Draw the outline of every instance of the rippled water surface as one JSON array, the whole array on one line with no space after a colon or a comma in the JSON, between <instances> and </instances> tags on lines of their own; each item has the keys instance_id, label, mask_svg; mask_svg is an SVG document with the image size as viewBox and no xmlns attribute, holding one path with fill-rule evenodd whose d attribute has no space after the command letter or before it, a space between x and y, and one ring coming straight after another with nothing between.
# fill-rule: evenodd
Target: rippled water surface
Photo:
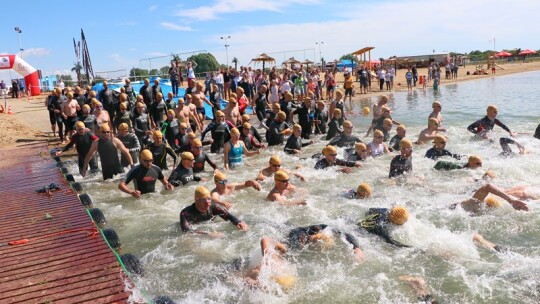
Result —
<instances>
[{"instance_id":1,"label":"rippled water surface","mask_svg":"<svg viewBox=\"0 0 540 304\"><path fill-rule=\"evenodd\" d=\"M540 142L527 133L516 138L530 150L531 154L504 159L499 156L500 148L496 143L472 141L466 125L484 116L486 106L493 103L499 106L499 119L516 132L532 133L539 122L540 72L533 72L442 86L439 92L417 90L411 96L404 93L392 93L390 103L394 119L408 126L407 136L414 141L425 126L434 99L441 101L448 139L447 148L454 153L482 155L485 166L479 170L445 172L433 170L434 161L422 157L429 146L416 146L413 154L414 174L422 179L411 178L399 185L389 184L387 178L391 156L385 156L366 162L363 168L354 170L351 174L337 173L333 170L314 171L310 155L320 151L324 143L317 140L316 144L305 148L301 159L285 155L281 149L271 149L247 160L245 166L228 174L229 182L238 182L253 179L274 153L280 155L286 168L302 167L298 170L308 178L305 183L291 177L291 182L301 188L299 196L307 199L308 206L282 207L264 200L274 182L264 181L261 193L251 189L241 190L225 199L235 203L231 211L251 226L248 232L239 231L231 224L220 219L200 226L203 230L225 231L225 237L216 239L184 234L178 228L179 211L193 202L194 189L200 184L192 184L171 192L161 191L136 200L116 189L119 179L103 182L100 175L84 179L84 187L107 217L108 225L116 230L123 245L122 252L136 254L143 262L147 275L135 280L138 291L148 298L166 294L179 303L392 303L416 302L416 296L410 287L399 281L398 277L405 274L423 276L430 287L430 292L444 303L538 303L540 296L539 278L540 270L540 221L538 201L529 201L530 212L515 212L509 204L481 216L471 217L462 210L449 210L449 205L467 198L480 183L472 181L489 168L497 174L494 184L503 187L540 184ZM264 283L266 290L253 290L246 287L226 265L235 259L248 257L257 250L261 236L270 236L283 241L291 228L322 223L355 234L367 259L361 265L354 262L350 245L337 239L332 250L322 250L315 246L287 255L298 276L298 283L287 293L283 292L269 280ZM359 230L356 223L369 207L388 207L398 203L407 205L412 215L406 224L391 233L397 239L414 247L397 248ZM341 195L349 189L356 188L363 180L372 185L374 197L364 200L348 200ZM503 255L472 244L473 233L481 233L486 239L509 248L510 252ZM372 118L352 114L355 133L363 137ZM354 104L353 111L357 114L362 107L377 102L374 97ZM208 169L202 176L210 181L199 183L212 189L211 174ZM222 154L210 156L222 167ZM496 127L495 136L506 136L504 131ZM75 162L70 171L77 172Z\"/></svg>"}]
</instances>

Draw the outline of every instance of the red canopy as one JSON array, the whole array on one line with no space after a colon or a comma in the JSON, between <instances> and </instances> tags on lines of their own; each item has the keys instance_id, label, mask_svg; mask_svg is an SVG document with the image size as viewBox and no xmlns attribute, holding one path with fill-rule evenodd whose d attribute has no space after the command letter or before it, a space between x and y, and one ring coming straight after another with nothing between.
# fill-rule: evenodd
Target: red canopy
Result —
<instances>
[{"instance_id":1,"label":"red canopy","mask_svg":"<svg viewBox=\"0 0 540 304\"><path fill-rule=\"evenodd\" d=\"M522 50L521 53L520 51L518 55L529 55L536 54L537 52L533 50L528 49L524 49L526 50Z\"/></svg>"},{"instance_id":2,"label":"red canopy","mask_svg":"<svg viewBox=\"0 0 540 304\"><path fill-rule=\"evenodd\" d=\"M504 51L502 51L500 52L495 54L496 57L508 57L512 56L512 54L508 52Z\"/></svg>"}]
</instances>

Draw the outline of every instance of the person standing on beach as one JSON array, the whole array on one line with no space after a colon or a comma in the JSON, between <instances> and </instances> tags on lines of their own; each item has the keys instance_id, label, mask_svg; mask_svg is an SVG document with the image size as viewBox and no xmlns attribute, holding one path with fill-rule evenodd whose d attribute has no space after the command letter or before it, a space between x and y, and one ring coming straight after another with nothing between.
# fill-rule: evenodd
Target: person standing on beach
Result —
<instances>
[{"instance_id":1,"label":"person standing on beach","mask_svg":"<svg viewBox=\"0 0 540 304\"><path fill-rule=\"evenodd\" d=\"M418 74L417 70L416 65L413 65L412 69L411 70L411 71L413 75L413 84L416 88L416 84L418 80Z\"/></svg>"},{"instance_id":2,"label":"person standing on beach","mask_svg":"<svg viewBox=\"0 0 540 304\"><path fill-rule=\"evenodd\" d=\"M409 68L406 73L405 76L407 84L408 93L412 93L412 89L413 75L410 68Z\"/></svg>"}]
</instances>

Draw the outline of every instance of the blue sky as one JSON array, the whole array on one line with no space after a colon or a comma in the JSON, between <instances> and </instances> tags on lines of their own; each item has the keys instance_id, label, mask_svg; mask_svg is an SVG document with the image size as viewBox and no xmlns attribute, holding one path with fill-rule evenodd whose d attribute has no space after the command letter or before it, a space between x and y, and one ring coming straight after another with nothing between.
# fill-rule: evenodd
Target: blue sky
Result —
<instances>
[{"instance_id":1,"label":"blue sky","mask_svg":"<svg viewBox=\"0 0 540 304\"><path fill-rule=\"evenodd\" d=\"M491 1L483 0L383 0L375 1L287 0L267 1L259 0L155 1L144 3L137 1L96 1L89 2L87 7L76 1L17 1L9 4L9 13L3 15L0 21L1 40L0 53L16 53L19 48L15 25L20 27L25 60L46 74L69 73L75 61L72 38L80 39L80 28L84 29L95 71L126 69L133 67L149 68L149 62L140 59L178 53L205 50L213 54L221 64L227 57L222 36L230 36L228 51L229 65L233 57L238 57L240 65L247 65L251 59L262 52L270 53L279 63L290 57L318 61L321 55L328 61L366 46L374 46L372 57L404 56L448 51L463 52L492 49L494 37L497 50L519 48L540 49L540 23L537 15L540 10L540 0ZM152 60L152 68L167 65L167 59ZM1 71L0 79L10 78L6 71ZM180 55L184 60L188 55Z\"/></svg>"}]
</instances>

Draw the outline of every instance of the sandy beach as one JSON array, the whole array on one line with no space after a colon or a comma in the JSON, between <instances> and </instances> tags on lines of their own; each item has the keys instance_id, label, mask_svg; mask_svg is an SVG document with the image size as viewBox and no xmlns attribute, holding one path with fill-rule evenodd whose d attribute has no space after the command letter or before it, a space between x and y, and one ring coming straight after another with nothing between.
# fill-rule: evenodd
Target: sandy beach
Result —
<instances>
[{"instance_id":1,"label":"sandy beach","mask_svg":"<svg viewBox=\"0 0 540 304\"><path fill-rule=\"evenodd\" d=\"M23 142L36 141L47 141L53 146L60 145L52 134L48 114L44 103L47 93L40 96L35 96L30 98L14 99L10 98L6 99L7 106L11 105L13 114L12 115L0 114L0 147L12 145ZM481 79L531 71L540 70L540 62L515 62L500 65L495 74L481 75L472 75L476 67L473 64L465 67L460 67L457 79L451 80L442 79L441 84L442 86L464 81L471 81ZM407 90L405 76L406 70L402 69L397 71L394 90L391 92L399 92ZM380 92L374 85L371 93L365 94L356 94L353 100L390 93L387 91ZM337 81L341 87L343 83L343 74L338 72ZM418 70L419 75L427 75L427 68L422 68ZM414 90L422 90L422 87L418 85ZM359 90L357 81L355 84L355 90ZM471 75L466 75L468 70Z\"/></svg>"}]
</instances>

